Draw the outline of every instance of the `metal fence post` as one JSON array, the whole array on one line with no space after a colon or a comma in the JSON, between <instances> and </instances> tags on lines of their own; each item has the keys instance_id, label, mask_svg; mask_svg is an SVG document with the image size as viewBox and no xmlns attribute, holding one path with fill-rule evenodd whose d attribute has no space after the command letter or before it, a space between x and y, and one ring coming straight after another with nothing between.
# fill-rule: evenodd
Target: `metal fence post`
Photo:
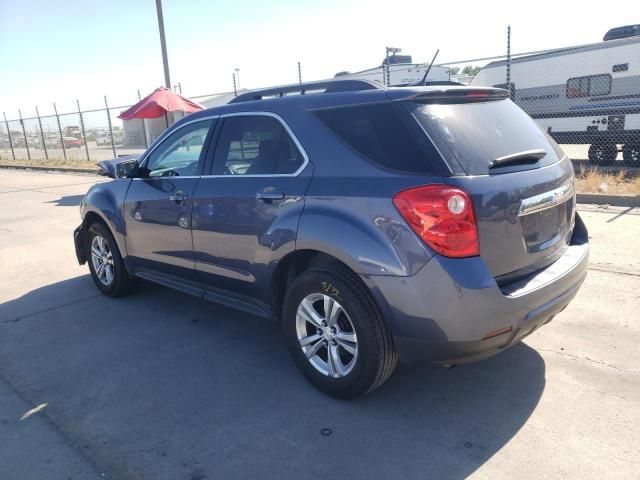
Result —
<instances>
[{"instance_id":1,"label":"metal fence post","mask_svg":"<svg viewBox=\"0 0 640 480\"><path fill-rule=\"evenodd\" d=\"M506 77L506 85L509 91L510 99L513 95L513 90L511 86L511 47L511 28L509 24L507 31L507 54Z\"/></svg>"},{"instance_id":2,"label":"metal fence post","mask_svg":"<svg viewBox=\"0 0 640 480\"><path fill-rule=\"evenodd\" d=\"M298 72L298 76L299 84L302 84L301 67L301 62L299 61L297 62Z\"/></svg>"},{"instance_id":3,"label":"metal fence post","mask_svg":"<svg viewBox=\"0 0 640 480\"><path fill-rule=\"evenodd\" d=\"M53 106L56 118L61 146L63 152L63 156L66 163L67 160L66 149L64 143L63 135L59 116L55 102L54 101Z\"/></svg>"},{"instance_id":4,"label":"metal fence post","mask_svg":"<svg viewBox=\"0 0 640 480\"><path fill-rule=\"evenodd\" d=\"M85 127L81 109L80 108L79 99L77 99L77 106L79 115L80 123L81 130L83 139L85 144L85 148L87 161L90 161L90 155L85 131Z\"/></svg>"},{"instance_id":5,"label":"metal fence post","mask_svg":"<svg viewBox=\"0 0 640 480\"><path fill-rule=\"evenodd\" d=\"M35 109L38 121L40 131L41 135L41 139L44 153L45 155L45 159L48 160L48 154L45 139L45 137L42 125L41 118L39 114L38 108L36 105Z\"/></svg>"},{"instance_id":6,"label":"metal fence post","mask_svg":"<svg viewBox=\"0 0 640 480\"><path fill-rule=\"evenodd\" d=\"M14 149L13 147L11 134L9 124L7 120L6 114L4 111L3 114L7 130L8 138L12 155L13 160L15 161L16 159Z\"/></svg>"},{"instance_id":7,"label":"metal fence post","mask_svg":"<svg viewBox=\"0 0 640 480\"><path fill-rule=\"evenodd\" d=\"M112 124L110 116L108 104L106 94L104 97L105 106L107 115L109 131L110 133L112 149L114 157L117 157L116 149L115 145L115 141L113 133Z\"/></svg>"},{"instance_id":8,"label":"metal fence post","mask_svg":"<svg viewBox=\"0 0 640 480\"><path fill-rule=\"evenodd\" d=\"M26 134L26 131L23 119L22 118L21 111L22 110L18 109L19 115L19 119L21 126L25 143L25 146L27 154L28 160L31 160L30 152L29 148L28 141Z\"/></svg>"},{"instance_id":9,"label":"metal fence post","mask_svg":"<svg viewBox=\"0 0 640 480\"><path fill-rule=\"evenodd\" d=\"M148 148L148 142L146 129L145 120L144 118L141 118L142 126L144 141L145 148ZM137 91L138 95L138 100L141 101L141 97L140 90Z\"/></svg>"}]
</instances>

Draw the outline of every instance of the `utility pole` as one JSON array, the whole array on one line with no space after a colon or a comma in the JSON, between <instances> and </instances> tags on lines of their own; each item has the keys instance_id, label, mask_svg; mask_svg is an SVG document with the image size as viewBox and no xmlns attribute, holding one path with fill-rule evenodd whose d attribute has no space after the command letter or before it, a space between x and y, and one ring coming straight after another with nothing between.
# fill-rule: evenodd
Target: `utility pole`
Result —
<instances>
[{"instance_id":1,"label":"utility pole","mask_svg":"<svg viewBox=\"0 0 640 480\"><path fill-rule=\"evenodd\" d=\"M156 5L160 37L164 71L165 83L166 88L171 89L171 84L169 71L167 50L166 43L164 24L162 8L161 0L156 0Z\"/></svg>"}]
</instances>

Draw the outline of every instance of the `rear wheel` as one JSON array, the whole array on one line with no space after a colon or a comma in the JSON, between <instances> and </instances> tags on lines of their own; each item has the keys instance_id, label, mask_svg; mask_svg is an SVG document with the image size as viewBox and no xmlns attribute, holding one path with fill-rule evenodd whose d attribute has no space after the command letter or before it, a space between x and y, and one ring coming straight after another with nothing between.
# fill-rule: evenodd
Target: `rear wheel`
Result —
<instances>
[{"instance_id":1,"label":"rear wheel","mask_svg":"<svg viewBox=\"0 0 640 480\"><path fill-rule=\"evenodd\" d=\"M344 267L319 267L308 270L295 279L286 295L283 314L283 325L286 342L295 363L306 378L321 391L337 398L350 399L371 391L385 382L395 369L398 359L389 333L369 294L358 278Z\"/></svg>"},{"instance_id":2,"label":"rear wheel","mask_svg":"<svg viewBox=\"0 0 640 480\"><path fill-rule=\"evenodd\" d=\"M108 296L117 297L128 293L132 287L132 280L127 272L123 261L114 238L110 231L102 223L96 222L91 225L88 230L87 241L88 262L93 281L100 290Z\"/></svg>"},{"instance_id":3,"label":"rear wheel","mask_svg":"<svg viewBox=\"0 0 640 480\"><path fill-rule=\"evenodd\" d=\"M625 144L623 148L623 158L626 163L635 166L640 166L640 144Z\"/></svg>"},{"instance_id":4,"label":"rear wheel","mask_svg":"<svg viewBox=\"0 0 640 480\"><path fill-rule=\"evenodd\" d=\"M590 161L596 165L611 165L615 160L617 156L617 148L615 144L607 143L598 143L590 145L588 152L588 157Z\"/></svg>"}]
</instances>

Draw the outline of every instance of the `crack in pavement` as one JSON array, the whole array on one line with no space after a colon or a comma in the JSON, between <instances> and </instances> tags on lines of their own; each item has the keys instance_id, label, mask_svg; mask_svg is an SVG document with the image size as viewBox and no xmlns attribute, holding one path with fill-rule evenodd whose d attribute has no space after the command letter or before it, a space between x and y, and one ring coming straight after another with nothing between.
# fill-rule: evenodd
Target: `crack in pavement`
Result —
<instances>
[{"instance_id":1,"label":"crack in pavement","mask_svg":"<svg viewBox=\"0 0 640 480\"><path fill-rule=\"evenodd\" d=\"M625 373L636 374L640 374L640 371L627 369L622 369L614 365L600 360L596 360L591 358L587 356L581 356L567 352L563 351L558 351L553 349L549 349L538 347L534 347L536 350L545 352L554 353L559 355L564 356L577 360L585 360L592 363L608 367L620 372Z\"/></svg>"},{"instance_id":2,"label":"crack in pavement","mask_svg":"<svg viewBox=\"0 0 640 480\"><path fill-rule=\"evenodd\" d=\"M609 269L596 265L589 265L587 270L601 271L601 272L617 274L621 275L625 275L637 277L640 277L640 273L630 272L622 270L613 269Z\"/></svg>"}]
</instances>

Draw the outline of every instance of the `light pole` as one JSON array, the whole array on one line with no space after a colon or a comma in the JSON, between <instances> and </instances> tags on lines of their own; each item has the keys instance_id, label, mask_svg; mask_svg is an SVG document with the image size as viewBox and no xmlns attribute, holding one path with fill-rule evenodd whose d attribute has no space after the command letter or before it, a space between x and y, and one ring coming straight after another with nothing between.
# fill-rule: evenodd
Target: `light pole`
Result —
<instances>
[{"instance_id":1,"label":"light pole","mask_svg":"<svg viewBox=\"0 0 640 480\"><path fill-rule=\"evenodd\" d=\"M240 70L237 66L234 70L237 83L237 88L239 89L241 88L240 83Z\"/></svg>"},{"instance_id":2,"label":"light pole","mask_svg":"<svg viewBox=\"0 0 640 480\"><path fill-rule=\"evenodd\" d=\"M171 89L171 84L169 71L167 51L165 33L161 0L156 0L156 5L160 37L164 71L165 83L166 88Z\"/></svg>"}]
</instances>

